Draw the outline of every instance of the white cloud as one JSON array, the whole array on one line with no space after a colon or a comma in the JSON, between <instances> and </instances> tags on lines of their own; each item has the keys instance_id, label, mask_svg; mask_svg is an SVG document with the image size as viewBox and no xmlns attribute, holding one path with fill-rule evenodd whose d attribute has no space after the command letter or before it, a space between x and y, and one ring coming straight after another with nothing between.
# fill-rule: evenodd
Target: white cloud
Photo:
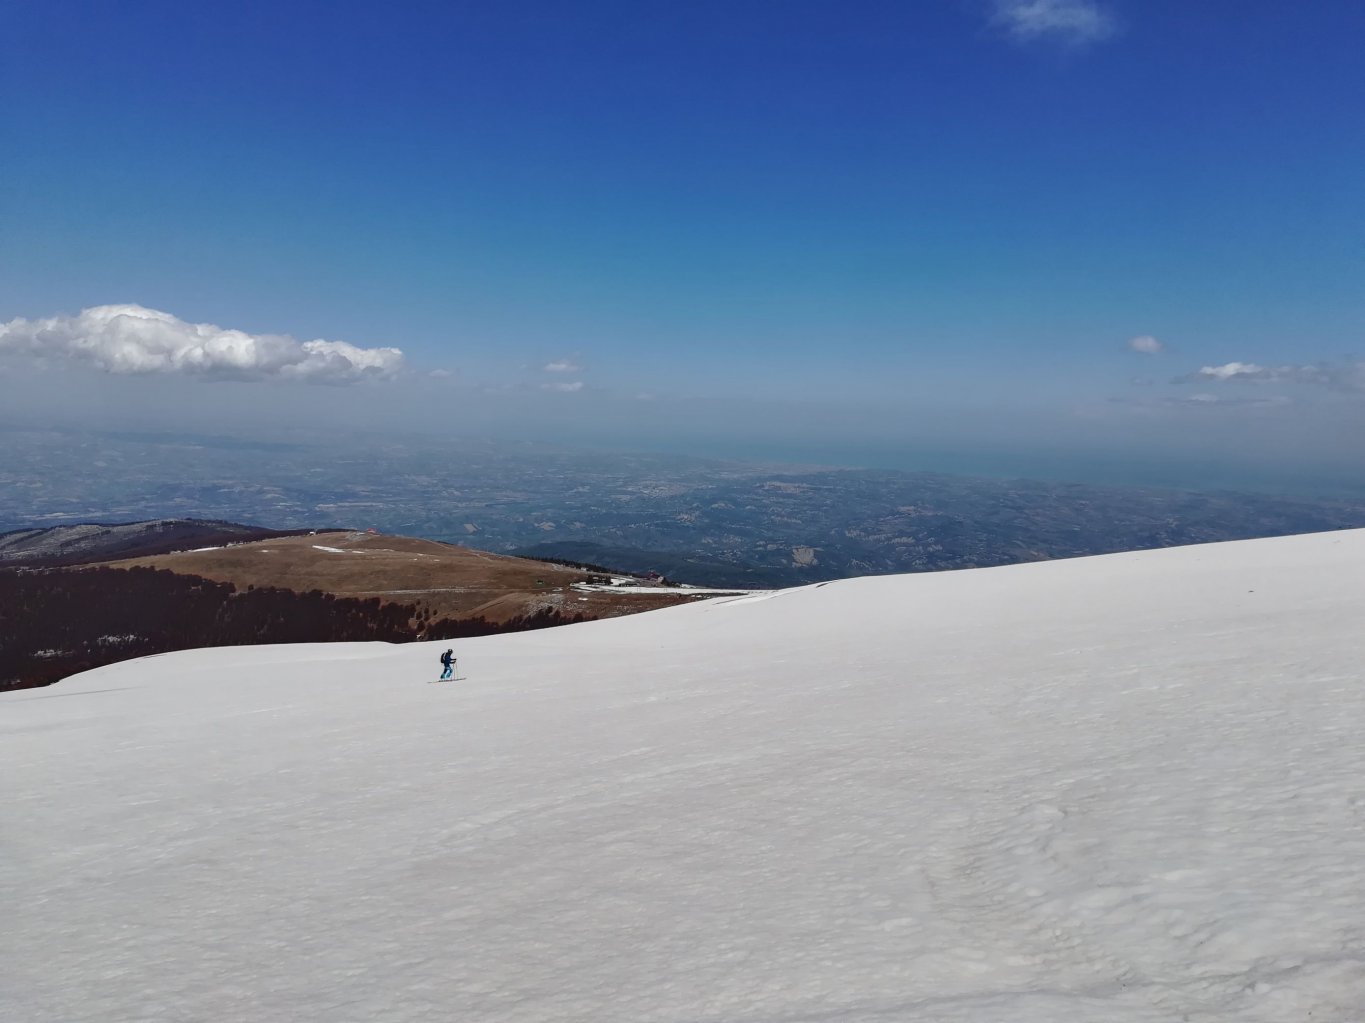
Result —
<instances>
[{"instance_id":1,"label":"white cloud","mask_svg":"<svg viewBox=\"0 0 1365 1023\"><path fill-rule=\"evenodd\" d=\"M438 368L429 371L427 375L431 378L442 379L449 378L455 376L454 372L448 369Z\"/></svg>"},{"instance_id":2,"label":"white cloud","mask_svg":"<svg viewBox=\"0 0 1365 1023\"><path fill-rule=\"evenodd\" d=\"M1263 407L1279 407L1291 404L1290 399L1280 395L1260 397L1230 397L1201 392L1184 397L1167 399L1167 404L1178 406L1211 407L1228 408L1252 406Z\"/></svg>"},{"instance_id":3,"label":"white cloud","mask_svg":"<svg viewBox=\"0 0 1365 1023\"><path fill-rule=\"evenodd\" d=\"M1148 335L1142 335L1131 338L1127 343L1128 348L1132 351L1144 354L1159 354L1165 351L1165 345L1155 337Z\"/></svg>"},{"instance_id":4,"label":"white cloud","mask_svg":"<svg viewBox=\"0 0 1365 1023\"><path fill-rule=\"evenodd\" d=\"M548 382L541 385L541 389L566 393L570 393L577 392L583 389L584 385L583 381L574 381L570 382Z\"/></svg>"},{"instance_id":5,"label":"white cloud","mask_svg":"<svg viewBox=\"0 0 1365 1023\"><path fill-rule=\"evenodd\" d=\"M1240 380L1244 381L1261 380L1269 380L1276 376L1277 371L1251 363L1230 362L1219 366L1206 366L1190 376L1195 379L1201 379L1219 381Z\"/></svg>"},{"instance_id":6,"label":"white cloud","mask_svg":"<svg viewBox=\"0 0 1365 1023\"><path fill-rule=\"evenodd\" d=\"M582 371L582 367L567 359L563 359L550 362L543 367L543 372L556 373L574 373Z\"/></svg>"},{"instance_id":7,"label":"white cloud","mask_svg":"<svg viewBox=\"0 0 1365 1023\"><path fill-rule=\"evenodd\" d=\"M1116 34L1119 26L1115 17L1095 0L995 0L992 23L1013 39L1020 42L1050 40L1075 45L1083 45L1104 40Z\"/></svg>"},{"instance_id":8,"label":"white cloud","mask_svg":"<svg viewBox=\"0 0 1365 1023\"><path fill-rule=\"evenodd\" d=\"M1175 379L1176 383L1204 382L1265 383L1299 384L1325 387L1333 390L1365 393L1365 362L1350 362L1339 365L1324 363L1305 366L1264 366L1253 363L1235 361L1220 365L1203 367L1196 372Z\"/></svg>"},{"instance_id":9,"label":"white cloud","mask_svg":"<svg viewBox=\"0 0 1365 1023\"><path fill-rule=\"evenodd\" d=\"M392 376L403 367L403 353L395 347L363 348L342 341L316 340L301 342L287 335L253 334L206 324L190 324L170 314L132 304L91 307L74 316L61 315L32 321L19 318L0 325L0 355L12 353L91 364L113 374L180 374L219 379L248 380L282 378L324 383L347 383L364 378Z\"/></svg>"},{"instance_id":10,"label":"white cloud","mask_svg":"<svg viewBox=\"0 0 1365 1023\"><path fill-rule=\"evenodd\" d=\"M1279 408L1294 405L1292 399L1282 395L1254 394L1221 395L1208 392L1200 392L1184 395L1147 396L1136 398L1115 396L1107 399L1105 404L1131 409L1138 412L1150 412L1161 409L1179 408L1184 409L1218 409Z\"/></svg>"}]
</instances>

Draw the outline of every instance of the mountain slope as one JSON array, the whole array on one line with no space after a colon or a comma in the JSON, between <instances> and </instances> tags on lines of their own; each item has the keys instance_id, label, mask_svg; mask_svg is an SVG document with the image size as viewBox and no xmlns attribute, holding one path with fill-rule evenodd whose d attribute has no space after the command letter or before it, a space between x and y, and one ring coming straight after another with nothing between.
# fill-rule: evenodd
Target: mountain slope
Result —
<instances>
[{"instance_id":1,"label":"mountain slope","mask_svg":"<svg viewBox=\"0 0 1365 1023\"><path fill-rule=\"evenodd\" d=\"M10 788L3 838L5 1017L32 1021L173 1019L1043 1021L1356 1020L1365 1001L1365 710L1364 663L1365 532L1353 531L955 573L851 580L458 646L462 683L433 686L436 645L266 647L165 657L101 668L41 694L0 695L0 776Z\"/></svg>"},{"instance_id":2,"label":"mountain slope","mask_svg":"<svg viewBox=\"0 0 1365 1023\"><path fill-rule=\"evenodd\" d=\"M117 558L129 558L160 554L195 546L214 544L218 545L290 535L299 531L282 531L215 520L185 519L159 519L128 523L94 523L21 529L0 534L0 565L11 564L75 565Z\"/></svg>"},{"instance_id":3,"label":"mountain slope","mask_svg":"<svg viewBox=\"0 0 1365 1023\"><path fill-rule=\"evenodd\" d=\"M675 581L700 586L756 588L772 588L806 582L790 571L759 568L695 554L641 550L627 547L614 547L586 541L565 541L540 543L516 549L508 553L527 558L561 559L582 564L606 566L616 571L641 574L653 571Z\"/></svg>"}]
</instances>

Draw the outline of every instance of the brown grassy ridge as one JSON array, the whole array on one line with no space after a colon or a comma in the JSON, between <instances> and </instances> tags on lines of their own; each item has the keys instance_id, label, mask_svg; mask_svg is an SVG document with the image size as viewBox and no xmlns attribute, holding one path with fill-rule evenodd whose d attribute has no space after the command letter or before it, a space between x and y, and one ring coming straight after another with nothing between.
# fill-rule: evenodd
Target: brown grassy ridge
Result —
<instances>
[{"instance_id":1,"label":"brown grassy ridge","mask_svg":"<svg viewBox=\"0 0 1365 1023\"><path fill-rule=\"evenodd\" d=\"M151 567L233 584L239 589L273 587L303 592L317 590L338 596L414 605L434 618L482 617L491 622L502 622L547 610L594 618L612 617L676 604L693 598L664 588L656 594L578 594L569 587L593 574L582 569L500 555L436 541L355 531L332 531L236 544L209 550L190 551L106 562L111 568Z\"/></svg>"},{"instance_id":2,"label":"brown grassy ridge","mask_svg":"<svg viewBox=\"0 0 1365 1023\"><path fill-rule=\"evenodd\" d=\"M234 584L147 567L78 566L73 568L18 568L0 572L0 690L45 686L79 672L116 662L178 650L278 643L377 642L402 643L416 639L455 640L571 624L581 619L551 609L493 624L481 616L430 620L411 604L336 596L316 589L302 592L272 586L238 590Z\"/></svg>"}]
</instances>

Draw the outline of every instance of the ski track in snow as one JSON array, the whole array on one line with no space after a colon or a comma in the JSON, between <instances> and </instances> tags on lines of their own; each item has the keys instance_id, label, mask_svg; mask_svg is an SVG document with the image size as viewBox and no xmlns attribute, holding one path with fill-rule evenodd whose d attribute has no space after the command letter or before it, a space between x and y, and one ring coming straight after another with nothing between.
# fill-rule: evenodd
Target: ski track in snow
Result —
<instances>
[{"instance_id":1,"label":"ski track in snow","mask_svg":"<svg viewBox=\"0 0 1365 1023\"><path fill-rule=\"evenodd\" d=\"M416 1020L828 1023L906 1021L1353 1021L1365 1008L1365 530L955 573L863 579L699 603L624 619L448 644L263 647L165 655L97 670L45 690L0 695L2 1017L31 1023L142 1020ZM431 687L445 646L454 644L466 681Z\"/></svg>"}]
</instances>

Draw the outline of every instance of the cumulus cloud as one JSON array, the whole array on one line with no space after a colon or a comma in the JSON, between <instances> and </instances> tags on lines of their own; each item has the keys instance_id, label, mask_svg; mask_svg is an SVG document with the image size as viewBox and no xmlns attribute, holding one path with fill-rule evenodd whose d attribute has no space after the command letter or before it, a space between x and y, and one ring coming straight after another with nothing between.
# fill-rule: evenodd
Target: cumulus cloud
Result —
<instances>
[{"instance_id":1,"label":"cumulus cloud","mask_svg":"<svg viewBox=\"0 0 1365 1023\"><path fill-rule=\"evenodd\" d=\"M0 325L0 354L17 353L41 358L86 363L115 374L178 374L217 379L250 380L281 378L323 383L347 383L365 378L392 376L403 367L403 353L395 347L363 348L344 342L319 339L301 342L287 335L259 334L183 321L171 314L133 304L93 306L72 317L62 315L36 320L18 318Z\"/></svg>"},{"instance_id":2,"label":"cumulus cloud","mask_svg":"<svg viewBox=\"0 0 1365 1023\"><path fill-rule=\"evenodd\" d=\"M1196 372L1175 378L1174 383L1274 383L1319 386L1340 391L1365 393L1365 362L1350 362L1338 365L1324 363L1302 366L1287 365L1265 366L1254 363L1235 361L1219 365L1203 367Z\"/></svg>"},{"instance_id":3,"label":"cumulus cloud","mask_svg":"<svg viewBox=\"0 0 1365 1023\"><path fill-rule=\"evenodd\" d=\"M1155 355L1165 351L1165 345L1155 337L1148 335L1141 335L1130 338L1126 345L1130 350L1138 353Z\"/></svg>"},{"instance_id":4,"label":"cumulus cloud","mask_svg":"<svg viewBox=\"0 0 1365 1023\"><path fill-rule=\"evenodd\" d=\"M574 373L582 371L582 367L567 359L563 359L550 362L543 367L543 372L554 373Z\"/></svg>"},{"instance_id":5,"label":"cumulus cloud","mask_svg":"<svg viewBox=\"0 0 1365 1023\"><path fill-rule=\"evenodd\" d=\"M1012 39L1024 43L1042 40L1049 40L1074 45L1083 45L1104 40L1116 34L1119 28L1117 20L1107 9L1092 0L995 0L992 23Z\"/></svg>"},{"instance_id":6,"label":"cumulus cloud","mask_svg":"<svg viewBox=\"0 0 1365 1023\"><path fill-rule=\"evenodd\" d=\"M583 389L584 385L582 381L559 381L555 382L549 382L541 384L541 388L545 390L567 393L577 392Z\"/></svg>"}]
</instances>

